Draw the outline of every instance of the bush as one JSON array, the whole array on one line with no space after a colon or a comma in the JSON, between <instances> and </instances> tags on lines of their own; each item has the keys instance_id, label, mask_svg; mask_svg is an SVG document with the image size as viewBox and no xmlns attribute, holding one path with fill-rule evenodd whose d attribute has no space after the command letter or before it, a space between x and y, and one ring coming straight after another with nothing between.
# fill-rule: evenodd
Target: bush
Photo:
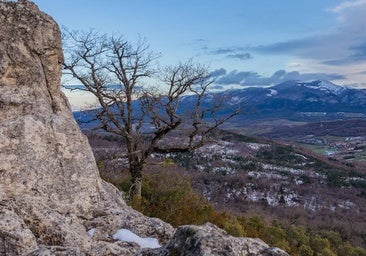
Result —
<instances>
[{"instance_id":1,"label":"bush","mask_svg":"<svg viewBox=\"0 0 366 256\"><path fill-rule=\"evenodd\" d=\"M311 248L307 245L301 245L299 249L299 255L302 256L313 256L314 253L313 252Z\"/></svg>"},{"instance_id":2,"label":"bush","mask_svg":"<svg viewBox=\"0 0 366 256\"><path fill-rule=\"evenodd\" d=\"M215 211L213 207L205 202L203 198L195 194L192 188L188 178L173 172L166 173L161 172L149 175L144 177L142 191L142 198L133 200L130 202L132 207L151 217L158 217L174 226L189 224L203 224L215 214Z\"/></svg>"}]
</instances>

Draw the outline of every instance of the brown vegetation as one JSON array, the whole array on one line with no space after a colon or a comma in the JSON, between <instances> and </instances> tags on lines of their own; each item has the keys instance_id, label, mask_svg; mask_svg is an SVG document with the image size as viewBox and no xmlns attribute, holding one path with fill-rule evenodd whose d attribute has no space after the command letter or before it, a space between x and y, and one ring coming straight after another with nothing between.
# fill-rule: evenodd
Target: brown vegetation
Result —
<instances>
[{"instance_id":1,"label":"brown vegetation","mask_svg":"<svg viewBox=\"0 0 366 256\"><path fill-rule=\"evenodd\" d=\"M185 165L188 169L167 157L155 157L149 162L142 191L142 199L130 202L132 206L150 216L159 217L176 226L189 223L201 224L207 221L214 223L233 235L259 237L270 244L284 249L292 255L365 255L364 250L353 246L365 246L365 239L366 221L364 187L357 188L351 185L347 188L340 177L345 174L355 174L354 170L340 163L314 155L310 154L305 156L313 163L312 169L324 172L324 180L309 176L303 177L304 183L300 186L286 182L281 186L281 179L251 179L247 171L239 171L232 174L204 172L192 169L190 164ZM337 200L357 202L356 206L349 208L341 208L334 210L327 208L305 209L302 205L296 206L289 206L284 203L274 206L263 199L254 202L240 195L227 197L228 192L244 187L248 182L253 183L256 190L267 189L277 187L276 193L286 195L287 191L293 190L305 199L308 195L321 196L327 201L316 201L320 205L329 205L336 204ZM93 146L99 164L102 177L116 184L127 193L130 182L127 169L123 173L124 164L118 156L121 152L121 144L110 137L108 142L103 135L89 135L90 141ZM273 144L258 151L256 158L258 162L245 163L242 168L254 171L260 160L289 166L301 164L301 155L290 146ZM234 140L238 143L269 143L269 141L254 139L229 133L219 133L214 135L229 140ZM105 151L108 146L114 145L118 145L116 155ZM242 145L240 154L250 155L251 151ZM342 171L340 175L330 176L334 170ZM120 174L115 176L112 168L117 168ZM194 155L189 155L190 161L196 161Z\"/></svg>"}]
</instances>

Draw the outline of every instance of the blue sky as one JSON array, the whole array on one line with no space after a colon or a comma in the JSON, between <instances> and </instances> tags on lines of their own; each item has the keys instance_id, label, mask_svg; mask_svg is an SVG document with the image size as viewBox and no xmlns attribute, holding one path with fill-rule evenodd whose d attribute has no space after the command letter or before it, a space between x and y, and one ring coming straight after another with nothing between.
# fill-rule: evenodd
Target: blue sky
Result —
<instances>
[{"instance_id":1,"label":"blue sky","mask_svg":"<svg viewBox=\"0 0 366 256\"><path fill-rule=\"evenodd\" d=\"M339 84L366 87L366 0L276 0L133 0L110 0L106 1L84 0L65 0L61 1L35 0L40 9L51 15L61 25L73 30L93 28L104 33L118 33L124 35L127 40L136 41L138 37L145 37L153 50L162 54L161 64L172 64L192 58L196 61L208 65L217 77L217 85L226 88L242 86L256 86L276 84L288 80L304 80L327 79Z\"/></svg>"}]
</instances>

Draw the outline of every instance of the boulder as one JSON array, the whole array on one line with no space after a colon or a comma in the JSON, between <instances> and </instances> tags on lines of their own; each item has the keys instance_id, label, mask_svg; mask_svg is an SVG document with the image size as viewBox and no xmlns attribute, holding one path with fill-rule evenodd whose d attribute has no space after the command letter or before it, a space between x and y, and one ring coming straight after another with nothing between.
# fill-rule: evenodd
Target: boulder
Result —
<instances>
[{"instance_id":1,"label":"boulder","mask_svg":"<svg viewBox=\"0 0 366 256\"><path fill-rule=\"evenodd\" d=\"M94 156L86 138L81 132L73 117L68 101L60 90L61 68L63 58L60 29L52 18L39 10L35 3L23 0L16 2L0 1L0 239L0 255L175 255L219 255L227 249L232 251L228 255L245 255L246 251L262 254L269 247L259 240L230 237L217 227L210 225L180 227L173 238L174 228L161 220L147 217L127 206L117 189L100 178ZM136 243L114 240L112 235L122 228L127 229L143 238L156 238L164 246L159 249L141 249Z\"/></svg>"},{"instance_id":2,"label":"boulder","mask_svg":"<svg viewBox=\"0 0 366 256\"><path fill-rule=\"evenodd\" d=\"M49 16L39 11L36 5L27 1L0 2L0 187L0 255L24 255L30 252L33 256L37 250L42 256L45 250L67 255L79 251L91 254L98 248L111 246L116 253L120 253L112 236L118 228L128 228L137 234L153 236L165 242L172 236L174 229L169 225L157 219L148 218L128 207L122 199L118 191L111 185L101 180L93 154L87 139L81 132L73 117L68 101L60 90L61 68L63 57L60 30L55 21ZM90 228L99 228L101 241L96 241L86 233ZM133 245L131 251L135 251L140 248Z\"/></svg>"},{"instance_id":3,"label":"boulder","mask_svg":"<svg viewBox=\"0 0 366 256\"><path fill-rule=\"evenodd\" d=\"M224 231L212 224L208 223L201 226L188 225L179 227L170 242L163 247L157 250L146 251L144 255L149 256L162 256L179 255L194 256L199 255L204 256L219 255L234 256L238 255L245 256L251 256L255 255L262 256L287 256L287 253L277 248L272 248L270 247L260 239L248 238L239 238L230 236Z\"/></svg>"}]
</instances>

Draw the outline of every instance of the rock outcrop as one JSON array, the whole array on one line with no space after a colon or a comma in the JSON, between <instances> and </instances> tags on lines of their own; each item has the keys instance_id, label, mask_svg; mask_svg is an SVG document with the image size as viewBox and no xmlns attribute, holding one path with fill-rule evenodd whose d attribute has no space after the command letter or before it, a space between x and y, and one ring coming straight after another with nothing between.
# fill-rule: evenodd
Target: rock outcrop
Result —
<instances>
[{"instance_id":1,"label":"rock outcrop","mask_svg":"<svg viewBox=\"0 0 366 256\"><path fill-rule=\"evenodd\" d=\"M60 90L61 66L63 59L60 30L53 19L42 12L31 2L0 2L0 160L0 255L5 254L23 255L30 253L37 255L34 251L64 251L64 255L69 255L71 251L92 253L100 250L109 256L108 250L120 255L136 251L139 247L118 246L111 237L117 228L127 228L142 236L153 236L164 242L170 238L174 230L171 226L159 220L148 218L126 206L116 189L100 179L91 148L74 120L67 100ZM99 231L91 238L86 232L93 227Z\"/></svg>"},{"instance_id":2,"label":"rock outcrop","mask_svg":"<svg viewBox=\"0 0 366 256\"><path fill-rule=\"evenodd\" d=\"M241 252L242 248L250 248L256 244L261 243L260 253L268 246L256 240L229 237L213 226L196 227L192 226L180 228L172 240L174 229L169 225L156 218L149 218L135 211L125 204L116 188L100 179L97 167L90 146L74 120L67 100L60 90L61 66L63 59L60 31L54 20L49 16L41 12L35 4L24 0L16 2L0 1L0 255L161 255L208 255L225 249L215 249L221 242L229 249L234 243L239 245L224 255L247 255ZM113 240L113 234L120 228L128 229L140 236L157 238L161 244L168 244L160 249L141 249L137 244ZM206 234L197 240L197 234ZM194 247L186 247L187 242Z\"/></svg>"},{"instance_id":3,"label":"rock outcrop","mask_svg":"<svg viewBox=\"0 0 366 256\"><path fill-rule=\"evenodd\" d=\"M245 238L237 238L227 235L226 232L212 224L208 223L201 226L188 225L179 227L170 242L163 247L157 250L145 253L146 256L159 256L180 255L193 256L200 255L204 256L219 255L233 255L250 256L254 255L263 256L287 256L288 254L277 248L270 248L261 239Z\"/></svg>"}]
</instances>

